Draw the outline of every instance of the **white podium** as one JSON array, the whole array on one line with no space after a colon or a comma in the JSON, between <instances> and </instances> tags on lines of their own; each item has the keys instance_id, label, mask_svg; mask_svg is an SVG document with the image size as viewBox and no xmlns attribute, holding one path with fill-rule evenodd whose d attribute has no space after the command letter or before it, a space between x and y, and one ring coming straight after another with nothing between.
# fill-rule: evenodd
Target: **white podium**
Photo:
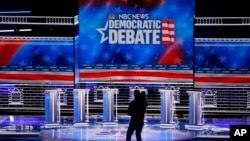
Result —
<instances>
[{"instance_id":1,"label":"white podium","mask_svg":"<svg viewBox=\"0 0 250 141\"><path fill-rule=\"evenodd\" d=\"M108 88L102 88L101 91L102 89L103 99L103 126L116 126L117 124L117 99L118 89ZM114 117L114 95L116 95L116 120Z\"/></svg>"},{"instance_id":2,"label":"white podium","mask_svg":"<svg viewBox=\"0 0 250 141\"><path fill-rule=\"evenodd\" d=\"M189 96L189 123L186 125L185 126L186 129L195 130L203 130L202 113L202 97L204 97L204 92L200 91L187 91L187 92Z\"/></svg>"},{"instance_id":3,"label":"white podium","mask_svg":"<svg viewBox=\"0 0 250 141\"><path fill-rule=\"evenodd\" d=\"M60 122L60 92L63 90L59 89L55 89L51 90L45 90L44 95L45 93L45 126L46 128L53 127L58 127Z\"/></svg>"},{"instance_id":4,"label":"white podium","mask_svg":"<svg viewBox=\"0 0 250 141\"><path fill-rule=\"evenodd\" d=\"M159 89L161 101L160 115L161 119L160 128L175 128L177 124L174 120L175 106L176 103L179 103L178 99L174 98L179 94L179 90L177 89Z\"/></svg>"},{"instance_id":5,"label":"white podium","mask_svg":"<svg viewBox=\"0 0 250 141\"><path fill-rule=\"evenodd\" d=\"M216 91L206 90L208 91L187 91L187 92L189 96L189 123L186 125L185 126L186 129L193 130L203 130L204 121L203 120L203 108L216 108L217 106L217 98Z\"/></svg>"},{"instance_id":6,"label":"white podium","mask_svg":"<svg viewBox=\"0 0 250 141\"><path fill-rule=\"evenodd\" d=\"M89 89L75 89L73 90L74 106L74 126L88 126L89 118L89 102L88 104L89 100Z\"/></svg>"}]
</instances>

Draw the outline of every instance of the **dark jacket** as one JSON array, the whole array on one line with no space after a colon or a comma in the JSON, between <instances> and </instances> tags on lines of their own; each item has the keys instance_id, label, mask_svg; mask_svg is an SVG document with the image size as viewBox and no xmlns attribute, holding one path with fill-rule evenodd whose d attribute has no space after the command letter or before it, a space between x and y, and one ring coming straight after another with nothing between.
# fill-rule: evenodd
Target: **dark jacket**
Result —
<instances>
[{"instance_id":1,"label":"dark jacket","mask_svg":"<svg viewBox=\"0 0 250 141\"><path fill-rule=\"evenodd\" d=\"M134 122L132 121L142 122L144 121L144 117L146 112L146 108L148 105L143 96L144 95L139 94L138 96L135 96L135 99L129 103L128 112L129 115L131 115L131 121Z\"/></svg>"}]
</instances>

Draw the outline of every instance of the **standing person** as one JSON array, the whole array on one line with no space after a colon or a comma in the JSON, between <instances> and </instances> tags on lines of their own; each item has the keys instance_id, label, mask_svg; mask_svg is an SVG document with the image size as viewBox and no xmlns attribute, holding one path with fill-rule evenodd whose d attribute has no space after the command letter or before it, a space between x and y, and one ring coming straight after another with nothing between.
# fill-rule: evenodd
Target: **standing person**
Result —
<instances>
[{"instance_id":1,"label":"standing person","mask_svg":"<svg viewBox=\"0 0 250 141\"><path fill-rule=\"evenodd\" d=\"M136 137L137 141L142 141L141 134L144 123L144 118L146 110L146 106L145 99L144 100L139 90L135 90L134 93L134 100L132 100L129 104L128 111L128 115L132 116L131 117L129 125L127 131L126 137L126 141L131 141L131 137L134 131L136 131Z\"/></svg>"}]
</instances>

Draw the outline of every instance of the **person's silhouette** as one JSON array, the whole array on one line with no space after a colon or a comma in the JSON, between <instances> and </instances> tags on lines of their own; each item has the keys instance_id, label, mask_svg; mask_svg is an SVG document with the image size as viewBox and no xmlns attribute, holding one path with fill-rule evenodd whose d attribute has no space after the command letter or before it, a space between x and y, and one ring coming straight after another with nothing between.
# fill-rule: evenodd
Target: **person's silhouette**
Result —
<instances>
[{"instance_id":1,"label":"person's silhouette","mask_svg":"<svg viewBox=\"0 0 250 141\"><path fill-rule=\"evenodd\" d=\"M126 141L131 141L131 137L134 131L136 131L136 137L137 141L141 141L142 140L141 135L142 130L144 123L144 118L146 110L147 103L145 101L145 96L141 95L140 91L139 90L135 90L134 93L134 100L133 100L129 103L128 112L128 113L131 117L129 125L127 131L126 137Z\"/></svg>"},{"instance_id":2,"label":"person's silhouette","mask_svg":"<svg viewBox=\"0 0 250 141\"><path fill-rule=\"evenodd\" d=\"M140 95L142 102L144 102L144 103L147 107L149 105L146 98L146 92L144 91L142 91Z\"/></svg>"}]
</instances>

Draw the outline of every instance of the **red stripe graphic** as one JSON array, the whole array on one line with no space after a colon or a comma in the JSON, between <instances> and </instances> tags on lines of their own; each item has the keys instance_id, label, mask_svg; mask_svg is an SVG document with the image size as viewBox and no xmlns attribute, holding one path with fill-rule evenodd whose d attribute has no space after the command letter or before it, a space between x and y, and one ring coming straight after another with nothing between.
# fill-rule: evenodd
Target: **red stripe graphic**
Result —
<instances>
[{"instance_id":1,"label":"red stripe graphic","mask_svg":"<svg viewBox=\"0 0 250 141\"><path fill-rule=\"evenodd\" d=\"M5 40L0 40L0 57L1 57L0 61L0 65L7 66L5 65L9 65L8 64L15 54L24 43L28 41L26 40L7 40L3 39Z\"/></svg>"},{"instance_id":2,"label":"red stripe graphic","mask_svg":"<svg viewBox=\"0 0 250 141\"><path fill-rule=\"evenodd\" d=\"M179 41L176 41L175 44L172 45L167 48L163 51L163 53L158 62L158 64L161 64L174 65L183 63L180 61L183 60L183 52L181 44L180 45ZM179 60L180 62L177 61Z\"/></svg>"},{"instance_id":3,"label":"red stripe graphic","mask_svg":"<svg viewBox=\"0 0 250 141\"><path fill-rule=\"evenodd\" d=\"M73 83L74 81L74 76L72 71L72 73L68 73L68 72L64 74L65 73L55 72L50 72L42 73L44 72L39 73L29 72L10 72L12 73L6 72L1 72L0 70L0 81L5 83L12 82L18 83L19 82L27 82L31 83L35 82L35 81L39 83L48 82L54 82L65 83L65 82L69 83Z\"/></svg>"},{"instance_id":4,"label":"red stripe graphic","mask_svg":"<svg viewBox=\"0 0 250 141\"><path fill-rule=\"evenodd\" d=\"M191 74L172 73L164 72L143 72L127 71L110 71L108 72L81 72L80 74L80 78L99 78L103 77L118 76L126 76L124 77L133 76L142 76L147 77L145 76L152 77L159 77L172 78L176 78L189 79L193 77L193 75Z\"/></svg>"},{"instance_id":5,"label":"red stripe graphic","mask_svg":"<svg viewBox=\"0 0 250 141\"><path fill-rule=\"evenodd\" d=\"M212 83L210 82L215 83L250 83L250 78L236 77L228 78L230 77L196 77L195 80L195 82L205 82L205 83L209 82Z\"/></svg>"},{"instance_id":6,"label":"red stripe graphic","mask_svg":"<svg viewBox=\"0 0 250 141\"><path fill-rule=\"evenodd\" d=\"M194 82L196 86L223 86L249 86L250 84L250 75L248 74L196 74L194 78Z\"/></svg>"},{"instance_id":7,"label":"red stripe graphic","mask_svg":"<svg viewBox=\"0 0 250 141\"><path fill-rule=\"evenodd\" d=\"M172 82L173 81L176 81L181 82L179 81L187 82L191 82L193 79L193 75L191 71L183 72L185 71L180 72L176 71L177 72L165 71L151 71L153 70L147 71L140 71L126 70L122 70L114 71L116 70L106 71L96 71L86 70L82 70L80 73L80 79L84 81L89 81L87 80L94 81L98 81L125 82L134 82L138 81L143 82L165 82L169 81L170 78Z\"/></svg>"}]
</instances>

